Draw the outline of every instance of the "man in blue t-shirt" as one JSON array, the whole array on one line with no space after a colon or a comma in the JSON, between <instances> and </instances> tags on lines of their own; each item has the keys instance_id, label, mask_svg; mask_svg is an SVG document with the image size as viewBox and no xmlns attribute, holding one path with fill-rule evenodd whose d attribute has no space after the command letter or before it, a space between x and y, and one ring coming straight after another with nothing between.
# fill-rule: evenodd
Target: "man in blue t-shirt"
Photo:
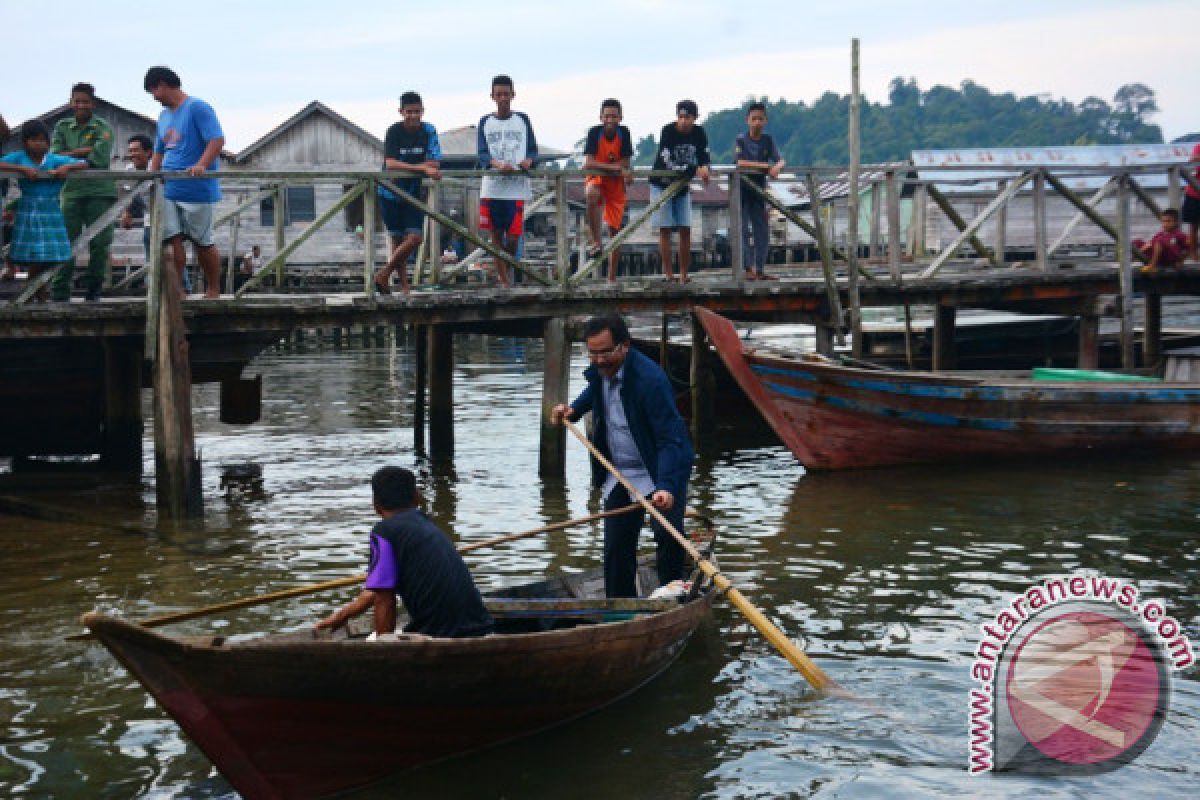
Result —
<instances>
[{"instance_id":1,"label":"man in blue t-shirt","mask_svg":"<svg viewBox=\"0 0 1200 800\"><path fill-rule=\"evenodd\" d=\"M182 172L194 177L218 170L220 153L225 143L224 133L210 104L183 93L179 76L166 66L154 66L146 74L143 88L165 107L159 117L150 169ZM164 244L170 243L175 264L182 274L186 264L183 238L191 239L205 280L205 298L219 297L219 255L213 239L213 222L215 207L222 195L216 178L198 180L175 180L166 182L164 209Z\"/></svg>"},{"instance_id":2,"label":"man in blue t-shirt","mask_svg":"<svg viewBox=\"0 0 1200 800\"><path fill-rule=\"evenodd\" d=\"M381 518L371 531L368 571L363 590L356 599L316 624L316 630L336 630L352 618L372 608L375 635L391 634L395 629L397 620L396 597L400 596L409 617L403 633L452 638L483 636L493 632L494 624L462 558L448 537L417 508L421 499L412 471L397 467L383 467L374 474L371 481L374 509Z\"/></svg>"},{"instance_id":3,"label":"man in blue t-shirt","mask_svg":"<svg viewBox=\"0 0 1200 800\"><path fill-rule=\"evenodd\" d=\"M384 136L384 171L403 171L413 176L394 181L397 188L418 199L424 200L421 178L437 180L441 177L440 169L441 149L436 130L431 124L422 121L423 101L417 92L407 91L400 98L402 121L391 125ZM408 259L422 241L425 214L420 210L381 185L378 191L381 215L390 236L393 250L387 264L374 275L375 290L381 294L390 294L390 279L393 271L397 272L401 291L407 295L409 288L406 267Z\"/></svg>"}]
</instances>

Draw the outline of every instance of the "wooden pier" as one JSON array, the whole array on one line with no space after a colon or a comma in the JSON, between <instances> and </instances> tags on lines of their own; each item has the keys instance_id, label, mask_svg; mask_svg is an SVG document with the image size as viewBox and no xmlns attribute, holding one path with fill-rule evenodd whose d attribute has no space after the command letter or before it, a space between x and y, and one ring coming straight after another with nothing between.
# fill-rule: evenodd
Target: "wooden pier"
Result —
<instances>
[{"instance_id":1,"label":"wooden pier","mask_svg":"<svg viewBox=\"0 0 1200 800\"><path fill-rule=\"evenodd\" d=\"M808 264L771 265L779 280L746 282L737 246L729 270L701 270L688 285L666 283L659 278L627 278L614 285L591 278L608 257L655 209L650 205L595 257L573 260L577 247L565 227L566 184L584 173L545 173L558 207L553 259L516 260L439 210L436 191L428 203L403 193L382 173L222 173L222 181L271 183L277 195L286 181L335 181L348 188L339 202L372 197L380 184L389 188L495 260L504 260L527 280L515 289L462 286L424 254L417 261L413 294L380 296L369 291L377 256L370 235L365 236L361 291L316 294L280 293L259 285L269 276L282 287L290 253L337 212L337 202L291 242L282 241L266 266L235 293L216 300L183 299L177 276L155 251L143 271L145 294L108 296L98 303L30 304L31 285L0 311L0 455L21 458L51 454L100 453L102 463L113 468L140 469L142 429L139 388L154 386L159 512L174 517L200 513L198 465L193 454L189 394L193 382L221 382L223 419L242 423L256 421L261 383L243 378L242 370L257 353L299 329L411 330L417 344L416 440L436 459L453 456L454 334L466 332L544 338L546 349L539 469L545 477L563 474L565 432L548 424L549 408L566 398L574 321L598 313L685 314L701 306L738 320L810 324L817 330L818 349L829 353L837 340L861 341L860 316L842 310L878 307L931 309L934 320L934 369L954 366L953 333L958 309L984 309L1076 317L1079 330L1078 366L1095 366L1101 314L1120 320L1122 363L1134 366L1133 305L1144 304L1143 360L1152 365L1161 357L1161 297L1200 294L1200 266L1143 275L1134 269L1129 222L1137 170L1116 170L1119 218L1111 224L1080 199L1081 213L1115 238L1115 261L1052 258L1042 246L1032 264L1012 265L976 237L983 222L1005 207L1022 183L1073 195L1047 168L1030 167L998 187L996 199L974 220L955 220L961 235L934 253L915 235L902 236L897 220L902 184L936 196L937 189L894 167L876 173L888 204L886 236L873 226L863 247L832 241L824 227L838 199L825 200L821 170L802 170L791 175L810 193L809 217L770 194L765 199L782 217L812 233L821 260ZM691 375L693 426L701 432L713 423L711 361L707 347L692 347ZM731 203L758 187L726 169ZM163 175L146 175L144 188L161 198ZM369 230L374 231L375 203L366 202ZM1192 180L1171 164L1173 180ZM136 287L136 274L117 289Z\"/></svg>"}]
</instances>

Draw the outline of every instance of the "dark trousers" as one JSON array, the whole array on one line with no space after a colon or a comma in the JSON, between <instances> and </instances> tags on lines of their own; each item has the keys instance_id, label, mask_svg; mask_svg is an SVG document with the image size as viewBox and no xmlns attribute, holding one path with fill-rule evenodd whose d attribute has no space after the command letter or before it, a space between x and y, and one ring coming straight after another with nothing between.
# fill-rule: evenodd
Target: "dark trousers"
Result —
<instances>
[{"instance_id":1,"label":"dark trousers","mask_svg":"<svg viewBox=\"0 0 1200 800\"><path fill-rule=\"evenodd\" d=\"M606 518L604 522L604 573L606 596L611 597L636 597L637 543L645 518L644 508L634 512ZM656 543L656 562L659 584L664 585L674 580L683 578L685 551L653 518L651 524ZM684 530L683 523L687 497L676 497L673 508L662 515L682 534ZM623 486L617 485L605 500L604 509L609 510L626 506L632 502L628 492Z\"/></svg>"},{"instance_id":2,"label":"dark trousers","mask_svg":"<svg viewBox=\"0 0 1200 800\"><path fill-rule=\"evenodd\" d=\"M62 208L69 239L73 243L85 227L99 219L115 202L115 198L97 197L63 197ZM84 286L89 293L98 293L102 286L108 264L115 227L111 224L90 240L89 247L89 258L85 273ZM74 268L74 257L68 266L63 268L53 280L52 292L55 300L66 300L70 297Z\"/></svg>"},{"instance_id":3,"label":"dark trousers","mask_svg":"<svg viewBox=\"0 0 1200 800\"><path fill-rule=\"evenodd\" d=\"M742 226L743 267L746 272L764 273L769 243L769 221L765 202L752 200L744 195L741 203Z\"/></svg>"}]
</instances>

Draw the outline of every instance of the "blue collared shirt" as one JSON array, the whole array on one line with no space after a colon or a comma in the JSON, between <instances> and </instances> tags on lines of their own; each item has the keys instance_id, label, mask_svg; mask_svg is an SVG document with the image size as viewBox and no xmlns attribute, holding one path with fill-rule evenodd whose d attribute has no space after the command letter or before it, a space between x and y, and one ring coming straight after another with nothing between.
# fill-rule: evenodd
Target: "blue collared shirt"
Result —
<instances>
[{"instance_id":1,"label":"blue collared shirt","mask_svg":"<svg viewBox=\"0 0 1200 800\"><path fill-rule=\"evenodd\" d=\"M602 377L601 381L604 398L607 427L607 442L612 463L643 496L648 497L656 490L654 481L643 462L631 432L620 393L620 389L624 378L625 365L623 364L613 378ZM609 473L603 485L602 493L606 499L617 483L615 477Z\"/></svg>"}]
</instances>

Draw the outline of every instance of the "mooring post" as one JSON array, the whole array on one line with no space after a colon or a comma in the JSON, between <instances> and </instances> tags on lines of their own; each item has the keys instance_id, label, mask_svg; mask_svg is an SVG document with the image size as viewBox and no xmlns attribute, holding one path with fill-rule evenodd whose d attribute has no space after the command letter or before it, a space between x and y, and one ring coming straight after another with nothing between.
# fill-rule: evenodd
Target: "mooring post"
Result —
<instances>
[{"instance_id":1,"label":"mooring post","mask_svg":"<svg viewBox=\"0 0 1200 800\"><path fill-rule=\"evenodd\" d=\"M454 451L453 398L453 378L454 360L452 327L443 324L429 326L429 353L428 357L429 379L429 447L430 457L435 460L452 459Z\"/></svg>"},{"instance_id":2,"label":"mooring post","mask_svg":"<svg viewBox=\"0 0 1200 800\"><path fill-rule=\"evenodd\" d=\"M1081 369L1096 369L1099 364L1099 314L1093 308L1079 315L1079 329L1077 367Z\"/></svg>"},{"instance_id":3,"label":"mooring post","mask_svg":"<svg viewBox=\"0 0 1200 800\"><path fill-rule=\"evenodd\" d=\"M708 346L706 334L698 316L691 314L691 354L690 373L692 424L693 436L698 439L700 435L712 431L715 426L715 380L708 353Z\"/></svg>"},{"instance_id":4,"label":"mooring post","mask_svg":"<svg viewBox=\"0 0 1200 800\"><path fill-rule=\"evenodd\" d=\"M551 424L551 412L556 404L568 402L571 345L566 334L566 323L563 317L547 319L543 326L544 362L539 459L539 476L543 478L565 478L566 446L566 430L564 426Z\"/></svg>"},{"instance_id":5,"label":"mooring post","mask_svg":"<svg viewBox=\"0 0 1200 800\"><path fill-rule=\"evenodd\" d=\"M154 363L155 453L156 459L156 496L159 513L170 520L203 516L200 464L196 458L191 411L191 377L188 345L182 312L182 285L178 270L171 263L162 272L158 284L160 293L157 356Z\"/></svg>"},{"instance_id":6,"label":"mooring post","mask_svg":"<svg viewBox=\"0 0 1200 800\"><path fill-rule=\"evenodd\" d=\"M1146 291L1144 302L1144 328L1142 354L1144 367L1157 368L1162 357L1162 295L1155 291Z\"/></svg>"},{"instance_id":7,"label":"mooring post","mask_svg":"<svg viewBox=\"0 0 1200 800\"><path fill-rule=\"evenodd\" d=\"M938 303L935 307L932 365L933 371L949 370L955 367L956 354L955 349L955 332L956 310L954 306Z\"/></svg>"},{"instance_id":8,"label":"mooring post","mask_svg":"<svg viewBox=\"0 0 1200 800\"><path fill-rule=\"evenodd\" d=\"M424 325L416 325L414 329L413 343L415 359L413 418L414 436L414 449L419 455L424 455L426 451L426 392L428 369L428 328Z\"/></svg>"},{"instance_id":9,"label":"mooring post","mask_svg":"<svg viewBox=\"0 0 1200 800\"><path fill-rule=\"evenodd\" d=\"M105 364L105 414L101 462L108 469L140 473L143 453L142 442L143 428L141 412L141 387L143 355L141 349L111 338L104 338L103 345Z\"/></svg>"}]
</instances>

